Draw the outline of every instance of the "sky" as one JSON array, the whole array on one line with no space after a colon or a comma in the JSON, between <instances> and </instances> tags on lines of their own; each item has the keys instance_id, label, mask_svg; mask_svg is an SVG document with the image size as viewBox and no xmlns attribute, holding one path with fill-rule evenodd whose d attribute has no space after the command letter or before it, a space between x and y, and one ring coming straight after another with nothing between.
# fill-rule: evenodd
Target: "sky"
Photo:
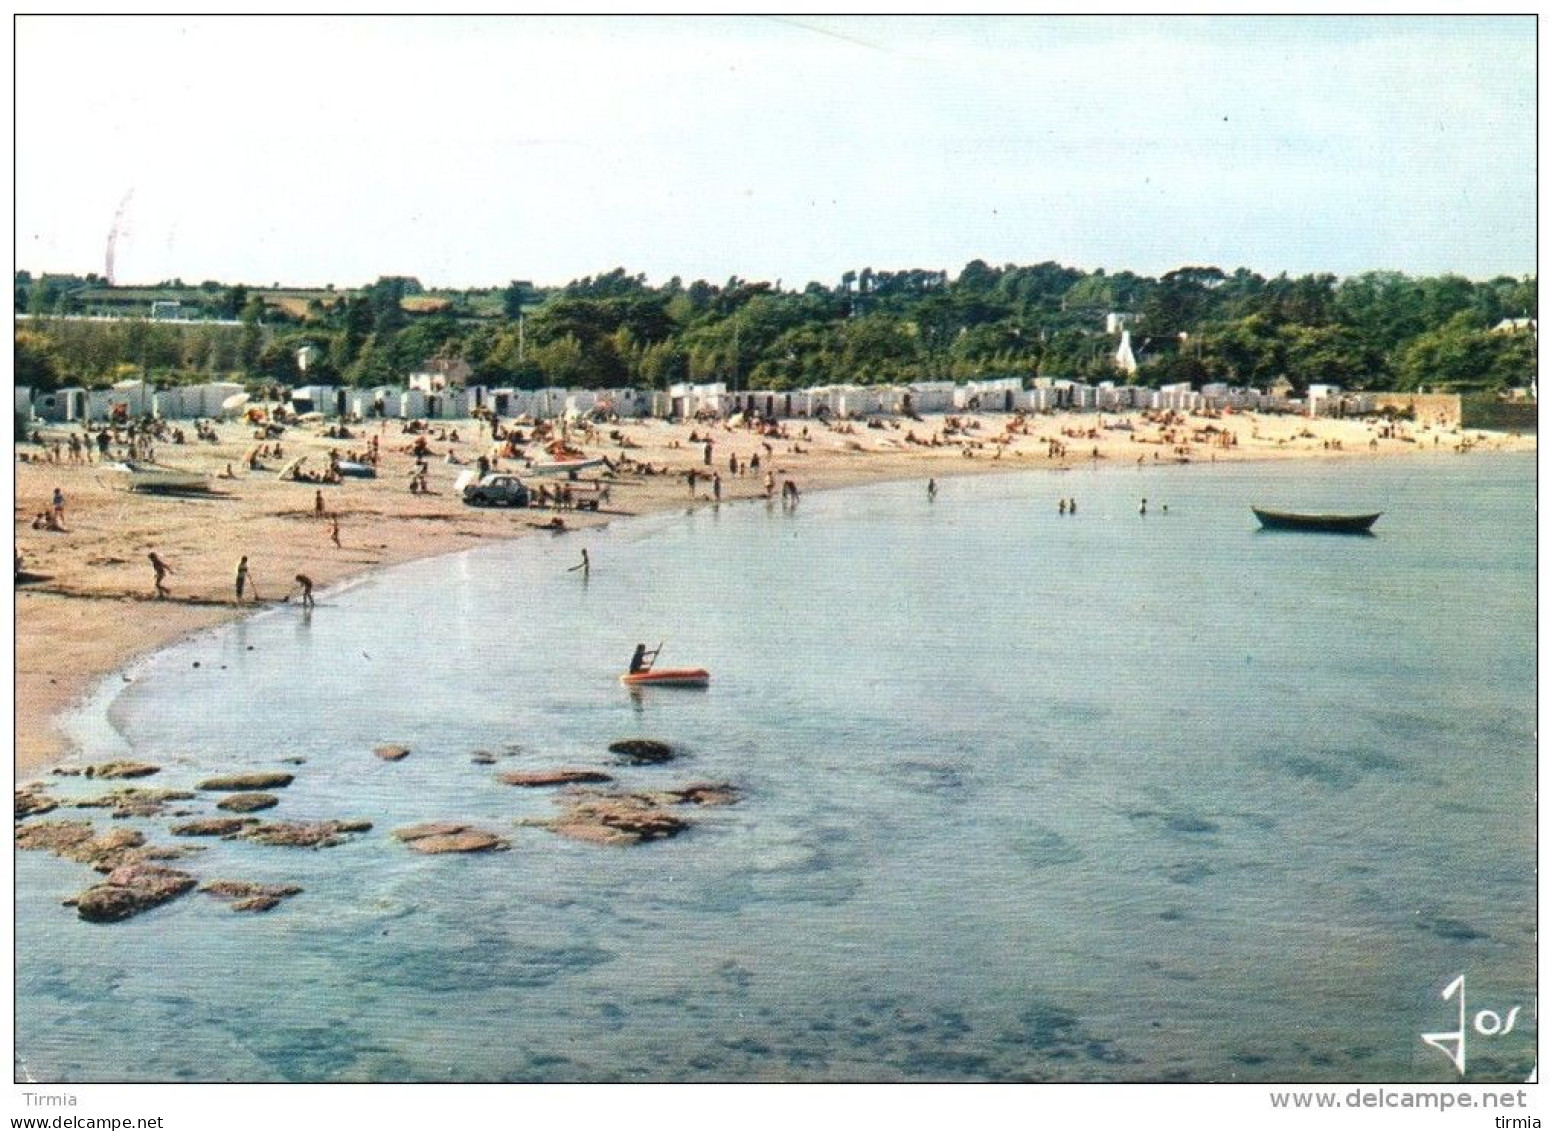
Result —
<instances>
[{"instance_id":1,"label":"sky","mask_svg":"<svg viewBox=\"0 0 1552 1131\"><path fill-rule=\"evenodd\" d=\"M413 275L428 287L496 287L518 278L548 286L621 267L659 283L673 277L835 283L846 270L958 269L976 257L993 264L1043 262L1155 275L1189 263L1288 274L1382 270L1488 278L1536 271L1536 30L1534 17L949 17L206 18L37 16L16 18L15 266L33 271L104 272L112 232L114 280L358 286L384 275Z\"/></svg>"}]
</instances>

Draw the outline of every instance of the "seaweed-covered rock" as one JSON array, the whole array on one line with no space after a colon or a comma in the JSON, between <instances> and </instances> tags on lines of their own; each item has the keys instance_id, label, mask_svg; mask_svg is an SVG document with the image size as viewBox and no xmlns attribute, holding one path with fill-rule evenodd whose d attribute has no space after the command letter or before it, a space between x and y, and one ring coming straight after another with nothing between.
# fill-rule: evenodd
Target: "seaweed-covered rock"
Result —
<instances>
[{"instance_id":1,"label":"seaweed-covered rock","mask_svg":"<svg viewBox=\"0 0 1552 1131\"><path fill-rule=\"evenodd\" d=\"M100 871L110 871L129 859L129 853L145 844L144 835L136 830L119 828L97 837L91 821L50 820L30 823L15 827L15 847L24 850L47 850L57 855L95 868Z\"/></svg>"},{"instance_id":2,"label":"seaweed-covered rock","mask_svg":"<svg viewBox=\"0 0 1552 1131\"><path fill-rule=\"evenodd\" d=\"M498 779L507 784L523 787L537 787L561 785L607 783L613 780L609 774L601 771L581 769L554 769L556 770L517 771L500 774Z\"/></svg>"},{"instance_id":3,"label":"seaweed-covered rock","mask_svg":"<svg viewBox=\"0 0 1552 1131\"><path fill-rule=\"evenodd\" d=\"M257 823L255 818L227 817L200 817L169 826L169 831L173 836L192 837L229 837L234 836L250 825Z\"/></svg>"},{"instance_id":4,"label":"seaweed-covered rock","mask_svg":"<svg viewBox=\"0 0 1552 1131\"><path fill-rule=\"evenodd\" d=\"M202 884L198 890L230 904L233 912L265 912L279 905L283 900L300 893L303 889L294 885L262 884L244 881L217 880Z\"/></svg>"},{"instance_id":5,"label":"seaweed-covered rock","mask_svg":"<svg viewBox=\"0 0 1552 1131\"><path fill-rule=\"evenodd\" d=\"M674 748L664 742L648 739L627 739L611 743L608 748L610 752L622 755L637 764L654 764L669 761L675 756Z\"/></svg>"},{"instance_id":6,"label":"seaweed-covered rock","mask_svg":"<svg viewBox=\"0 0 1552 1131\"><path fill-rule=\"evenodd\" d=\"M87 765L84 769L84 776L89 778L114 779L139 778L160 772L161 767L151 764L126 760Z\"/></svg>"},{"instance_id":7,"label":"seaweed-covered rock","mask_svg":"<svg viewBox=\"0 0 1552 1131\"><path fill-rule=\"evenodd\" d=\"M375 748L374 752L377 757L386 761L395 762L401 760L409 755L410 751L407 747L395 744L384 744Z\"/></svg>"},{"instance_id":8,"label":"seaweed-covered rock","mask_svg":"<svg viewBox=\"0 0 1552 1131\"><path fill-rule=\"evenodd\" d=\"M733 785L726 783L695 782L685 786L675 792L682 803L711 806L735 805L741 798L740 791Z\"/></svg>"},{"instance_id":9,"label":"seaweed-covered rock","mask_svg":"<svg viewBox=\"0 0 1552 1131\"><path fill-rule=\"evenodd\" d=\"M640 796L623 794L619 795L587 795L570 799L567 810L555 819L525 822L550 829L558 834L596 844L626 845L675 836L689 826L688 821Z\"/></svg>"},{"instance_id":10,"label":"seaweed-covered rock","mask_svg":"<svg viewBox=\"0 0 1552 1131\"><path fill-rule=\"evenodd\" d=\"M415 851L428 854L462 853L506 850L510 846L509 842L486 830L456 822L431 822L395 830L393 835Z\"/></svg>"},{"instance_id":11,"label":"seaweed-covered rock","mask_svg":"<svg viewBox=\"0 0 1552 1131\"><path fill-rule=\"evenodd\" d=\"M478 765L491 765L495 763L496 759L495 755L487 751L476 751L471 757L471 762Z\"/></svg>"},{"instance_id":12,"label":"seaweed-covered rock","mask_svg":"<svg viewBox=\"0 0 1552 1131\"><path fill-rule=\"evenodd\" d=\"M152 863L134 862L115 868L103 882L88 889L74 900L79 918L94 922L117 922L158 906L184 894L195 886L195 879L186 873Z\"/></svg>"},{"instance_id":13,"label":"seaweed-covered rock","mask_svg":"<svg viewBox=\"0 0 1552 1131\"><path fill-rule=\"evenodd\" d=\"M106 793L78 800L74 803L77 808L111 808L113 818L140 817L155 817L164 815L170 802L194 799L195 794L186 790L152 788L130 786L112 790Z\"/></svg>"},{"instance_id":14,"label":"seaweed-covered rock","mask_svg":"<svg viewBox=\"0 0 1552 1131\"><path fill-rule=\"evenodd\" d=\"M15 828L14 839L16 847L23 850L48 850L62 856L76 846L91 840L93 836L93 824L89 821L79 820L50 820L31 823Z\"/></svg>"},{"instance_id":15,"label":"seaweed-covered rock","mask_svg":"<svg viewBox=\"0 0 1552 1131\"><path fill-rule=\"evenodd\" d=\"M740 791L729 783L693 782L677 789L666 790L652 796L673 804L690 804L706 806L720 806L736 804L740 799Z\"/></svg>"},{"instance_id":16,"label":"seaweed-covered rock","mask_svg":"<svg viewBox=\"0 0 1552 1131\"><path fill-rule=\"evenodd\" d=\"M251 824L236 835L240 839L273 846L315 848L332 847L344 843L352 834L372 829L372 822L361 820L326 820L313 822L272 822Z\"/></svg>"},{"instance_id":17,"label":"seaweed-covered rock","mask_svg":"<svg viewBox=\"0 0 1552 1131\"><path fill-rule=\"evenodd\" d=\"M293 774L280 771L255 771L214 777L199 783L198 789L208 791L244 792L261 791L286 787L295 779Z\"/></svg>"},{"instance_id":18,"label":"seaweed-covered rock","mask_svg":"<svg viewBox=\"0 0 1552 1131\"><path fill-rule=\"evenodd\" d=\"M217 803L217 808L228 812L247 813L272 808L278 804L278 799L272 794L257 792L232 794Z\"/></svg>"},{"instance_id":19,"label":"seaweed-covered rock","mask_svg":"<svg viewBox=\"0 0 1552 1131\"><path fill-rule=\"evenodd\" d=\"M92 822L51 820L30 823L16 828L15 841L18 850L50 850L56 855L88 866L99 872L108 873L126 865L179 858L200 850L170 846L147 845L143 834L136 830L120 828L96 836Z\"/></svg>"}]
</instances>

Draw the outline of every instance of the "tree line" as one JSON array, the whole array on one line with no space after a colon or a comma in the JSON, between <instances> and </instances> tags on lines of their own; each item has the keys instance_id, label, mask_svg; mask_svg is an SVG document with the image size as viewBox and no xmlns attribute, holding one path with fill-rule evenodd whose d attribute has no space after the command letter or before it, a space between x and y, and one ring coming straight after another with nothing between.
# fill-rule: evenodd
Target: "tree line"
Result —
<instances>
[{"instance_id":1,"label":"tree line","mask_svg":"<svg viewBox=\"0 0 1552 1131\"><path fill-rule=\"evenodd\" d=\"M355 291L289 292L211 282L190 288L175 280L135 292L143 312L147 293L181 302L185 311L229 319L234 325L175 324L148 320L82 321L57 316L111 309L130 292L91 277L16 274L16 308L34 317L16 324L16 382L43 388L144 376L165 384L217 374L258 383L398 384L432 357L462 357L488 387L663 387L679 381L723 381L735 388L788 389L828 383L880 384L1011 376L1252 385L1330 383L1357 390L1501 391L1536 379L1535 335L1494 329L1506 320L1536 317L1536 278L1411 277L1392 272L1265 277L1245 269L1187 266L1155 278L1045 263L996 267L975 259L951 279L944 270L847 271L834 286L813 282L800 290L734 277L721 284L677 278L656 286L622 268L544 289L516 280L505 288L429 291L413 278L390 276ZM1109 313L1123 313L1140 368L1130 378L1115 367L1118 335L1105 327ZM305 375L297 353L312 345Z\"/></svg>"}]
</instances>

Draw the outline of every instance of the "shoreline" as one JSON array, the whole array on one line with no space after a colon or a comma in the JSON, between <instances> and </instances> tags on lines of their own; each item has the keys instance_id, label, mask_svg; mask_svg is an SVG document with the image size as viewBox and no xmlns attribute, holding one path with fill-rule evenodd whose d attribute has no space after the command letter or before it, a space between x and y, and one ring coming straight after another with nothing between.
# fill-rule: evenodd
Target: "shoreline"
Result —
<instances>
[{"instance_id":1,"label":"shoreline","mask_svg":"<svg viewBox=\"0 0 1552 1131\"><path fill-rule=\"evenodd\" d=\"M434 422L429 430L431 495L411 494L405 484L414 464L400 420L351 426L352 438L340 441L292 426L280 437L288 460L304 453L313 467L326 463L328 451L380 437L382 460L379 478L326 487L278 480L280 461L217 483L210 497L130 495L100 463L37 462L38 445L17 444L14 540L28 571L41 579L14 588L16 776L19 783L80 752L64 724L114 675L148 654L290 599L272 596L295 588L277 581L304 570L320 591L339 589L390 566L457 553L484 544L549 532L534 528L541 511L467 508L452 491L452 480L492 446L475 421ZM1221 418L1184 417L1169 430L1136 414L1088 414L1025 418L1026 431L1008 432L1013 416L959 415L973 427L938 446L901 444L900 436L941 432L946 418L893 422L883 427L789 419L784 440L712 423L633 422L601 425L596 436L579 443L588 456L630 457L662 472L609 479L601 511L565 511L569 532L584 533L614 520L714 505L709 482L686 490L686 471L720 475L723 503L763 499L767 471L778 485L790 477L802 492L889 482L1030 471L1320 459L1386 459L1452 451L1467 434L1419 427L1411 441L1378 437L1378 421L1239 414ZM217 474L257 445L247 425L219 424L217 443L157 444L158 461ZM32 530L31 521L57 486L65 493L64 533ZM241 555L252 556L251 581L267 597L264 605L233 600L233 568ZM1536 451L1535 438L1471 431L1472 450ZM158 551L172 568L167 601L152 598L146 553ZM1207 422L1236 439L1235 446L1170 443ZM331 544L329 522L313 514L320 496L328 513L340 517L340 546ZM728 455L747 463L756 453L765 460L758 472L733 475ZM1100 418L1131 423L1132 432L1099 428ZM67 436L63 426L43 429L45 440ZM501 468L525 475L522 464L506 458ZM712 440L714 460L706 463L704 438ZM459 462L440 462L450 450Z\"/></svg>"}]
</instances>

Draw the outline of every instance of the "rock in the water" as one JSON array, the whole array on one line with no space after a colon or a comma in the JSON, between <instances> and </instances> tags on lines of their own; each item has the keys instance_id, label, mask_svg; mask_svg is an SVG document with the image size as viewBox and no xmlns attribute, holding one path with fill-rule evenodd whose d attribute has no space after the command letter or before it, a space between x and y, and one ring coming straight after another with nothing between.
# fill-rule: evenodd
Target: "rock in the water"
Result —
<instances>
[{"instance_id":1,"label":"rock in the water","mask_svg":"<svg viewBox=\"0 0 1552 1131\"><path fill-rule=\"evenodd\" d=\"M272 909L285 899L300 893L303 889L294 885L275 885L238 881L217 880L201 885L199 890L229 903L234 912L264 912Z\"/></svg>"},{"instance_id":2,"label":"rock in the water","mask_svg":"<svg viewBox=\"0 0 1552 1131\"><path fill-rule=\"evenodd\" d=\"M726 783L694 782L679 788L632 795L657 804L690 804L708 806L719 806L736 804L741 797L737 788Z\"/></svg>"},{"instance_id":3,"label":"rock in the water","mask_svg":"<svg viewBox=\"0 0 1552 1131\"><path fill-rule=\"evenodd\" d=\"M409 755L410 751L407 747L394 744L385 744L375 748L374 753L383 760L392 762L401 760Z\"/></svg>"},{"instance_id":4,"label":"rock in the water","mask_svg":"<svg viewBox=\"0 0 1552 1131\"><path fill-rule=\"evenodd\" d=\"M110 871L133 858L132 854L146 843L144 835L136 830L119 828L95 837L92 822L55 820L30 823L16 827L15 842L17 848L25 850L48 850L57 855L105 872Z\"/></svg>"},{"instance_id":5,"label":"rock in the water","mask_svg":"<svg viewBox=\"0 0 1552 1131\"><path fill-rule=\"evenodd\" d=\"M84 768L79 766L57 766L52 769L51 773L58 776L82 776L84 773Z\"/></svg>"},{"instance_id":6,"label":"rock in the water","mask_svg":"<svg viewBox=\"0 0 1552 1131\"><path fill-rule=\"evenodd\" d=\"M14 816L16 820L49 812L57 807L58 801L47 794L43 786L36 784L16 789L14 795Z\"/></svg>"},{"instance_id":7,"label":"rock in the water","mask_svg":"<svg viewBox=\"0 0 1552 1131\"><path fill-rule=\"evenodd\" d=\"M273 846L314 848L331 847L344 843L349 834L371 830L371 822L362 820L309 822L275 822L252 824L238 833L240 839Z\"/></svg>"},{"instance_id":8,"label":"rock in the water","mask_svg":"<svg viewBox=\"0 0 1552 1131\"><path fill-rule=\"evenodd\" d=\"M274 795L265 793L238 793L224 798L217 803L217 808L230 812L247 813L272 808L278 804L278 800Z\"/></svg>"},{"instance_id":9,"label":"rock in the water","mask_svg":"<svg viewBox=\"0 0 1552 1131\"><path fill-rule=\"evenodd\" d=\"M291 756L289 757L281 758L280 761L285 764L296 765L302 765L307 762L307 758L300 756Z\"/></svg>"},{"instance_id":10,"label":"rock in the water","mask_svg":"<svg viewBox=\"0 0 1552 1131\"><path fill-rule=\"evenodd\" d=\"M639 796L623 794L587 796L572 801L564 815L549 821L534 822L565 836L598 844L625 845L675 836L689 826L689 822Z\"/></svg>"},{"instance_id":11,"label":"rock in the water","mask_svg":"<svg viewBox=\"0 0 1552 1131\"><path fill-rule=\"evenodd\" d=\"M507 772L499 775L499 780L507 784L524 787L535 787L577 784L608 783L613 780L610 775L601 771L581 769L556 769L551 770Z\"/></svg>"},{"instance_id":12,"label":"rock in the water","mask_svg":"<svg viewBox=\"0 0 1552 1131\"><path fill-rule=\"evenodd\" d=\"M200 782L197 788L208 791L250 792L287 787L294 779L294 774L278 771L258 771L220 776Z\"/></svg>"},{"instance_id":13,"label":"rock in the water","mask_svg":"<svg viewBox=\"0 0 1552 1131\"><path fill-rule=\"evenodd\" d=\"M68 850L93 839L93 824L89 821L51 820L17 827L14 836L16 848L27 850L48 850L60 855L66 855Z\"/></svg>"},{"instance_id":14,"label":"rock in the water","mask_svg":"<svg viewBox=\"0 0 1552 1131\"><path fill-rule=\"evenodd\" d=\"M683 803L712 806L730 805L738 803L740 797L740 791L729 783L694 782L674 791Z\"/></svg>"},{"instance_id":15,"label":"rock in the water","mask_svg":"<svg viewBox=\"0 0 1552 1131\"><path fill-rule=\"evenodd\" d=\"M234 912L245 912L258 913L270 911L282 901L280 897L271 895L257 895L233 902L231 906Z\"/></svg>"},{"instance_id":16,"label":"rock in the water","mask_svg":"<svg viewBox=\"0 0 1552 1131\"><path fill-rule=\"evenodd\" d=\"M195 886L195 879L186 873L154 864L136 862L123 865L110 872L104 882L88 889L76 898L75 905L80 918L94 922L117 922L162 904L184 894Z\"/></svg>"},{"instance_id":17,"label":"rock in the water","mask_svg":"<svg viewBox=\"0 0 1552 1131\"><path fill-rule=\"evenodd\" d=\"M612 742L608 748L610 752L623 755L638 764L651 764L665 762L672 759L675 753L673 748L668 744L660 741L647 739L630 739Z\"/></svg>"},{"instance_id":18,"label":"rock in the water","mask_svg":"<svg viewBox=\"0 0 1552 1131\"><path fill-rule=\"evenodd\" d=\"M169 831L173 836L196 837L210 836L215 837L227 837L234 836L248 826L257 823L254 818L226 817L202 817L171 825Z\"/></svg>"},{"instance_id":19,"label":"rock in the water","mask_svg":"<svg viewBox=\"0 0 1552 1131\"><path fill-rule=\"evenodd\" d=\"M123 760L85 766L84 775L90 778L114 779L135 778L151 775L160 772L160 767L152 764Z\"/></svg>"},{"instance_id":20,"label":"rock in the water","mask_svg":"<svg viewBox=\"0 0 1552 1131\"><path fill-rule=\"evenodd\" d=\"M481 852L510 848L509 842L486 830L455 822L431 822L395 830L393 835L415 851L430 854Z\"/></svg>"},{"instance_id":21,"label":"rock in the water","mask_svg":"<svg viewBox=\"0 0 1552 1131\"><path fill-rule=\"evenodd\" d=\"M485 751L477 751L471 756L471 760L474 764L485 765L495 764L496 760L495 755Z\"/></svg>"},{"instance_id":22,"label":"rock in the water","mask_svg":"<svg viewBox=\"0 0 1552 1131\"><path fill-rule=\"evenodd\" d=\"M165 814L168 802L193 799L195 794L188 791L172 789L158 789L130 786L112 790L103 794L78 800L74 803L77 808L107 808L113 810L111 815L115 818L160 816Z\"/></svg>"}]
</instances>

